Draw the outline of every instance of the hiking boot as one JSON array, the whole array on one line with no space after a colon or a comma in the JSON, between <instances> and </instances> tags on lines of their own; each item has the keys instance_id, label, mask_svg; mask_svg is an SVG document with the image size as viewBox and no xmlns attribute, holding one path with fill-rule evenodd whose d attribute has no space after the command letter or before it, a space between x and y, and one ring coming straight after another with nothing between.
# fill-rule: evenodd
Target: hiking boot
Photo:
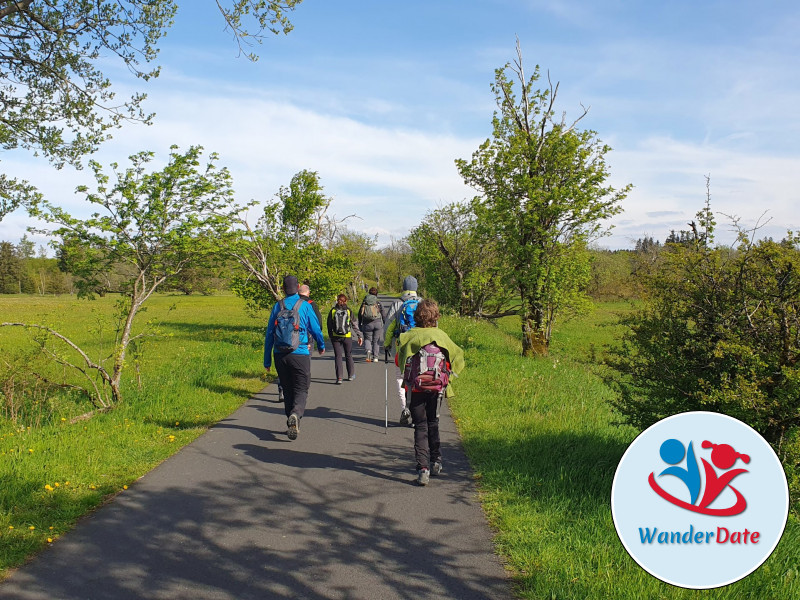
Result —
<instances>
[{"instance_id":1,"label":"hiking boot","mask_svg":"<svg viewBox=\"0 0 800 600\"><path fill-rule=\"evenodd\" d=\"M342 380L341 378L337 378L336 383L337 384L342 384Z\"/></svg>"},{"instance_id":2,"label":"hiking boot","mask_svg":"<svg viewBox=\"0 0 800 600\"><path fill-rule=\"evenodd\" d=\"M442 471L442 462L440 461L436 461L431 465L430 474L433 476L438 476Z\"/></svg>"},{"instance_id":3,"label":"hiking boot","mask_svg":"<svg viewBox=\"0 0 800 600\"><path fill-rule=\"evenodd\" d=\"M411 424L411 416L410 411L406 408L404 408L401 413L400 419L399 421L401 425L407 426Z\"/></svg>"},{"instance_id":4,"label":"hiking boot","mask_svg":"<svg viewBox=\"0 0 800 600\"><path fill-rule=\"evenodd\" d=\"M288 431L287 434L289 439L293 440L297 439L299 430L299 420L296 414L293 413L288 417L287 422Z\"/></svg>"},{"instance_id":5,"label":"hiking boot","mask_svg":"<svg viewBox=\"0 0 800 600\"><path fill-rule=\"evenodd\" d=\"M347 378L349 382L350 381L354 381L356 377L355 374L353 374Z\"/></svg>"},{"instance_id":6,"label":"hiking boot","mask_svg":"<svg viewBox=\"0 0 800 600\"><path fill-rule=\"evenodd\" d=\"M429 482L430 472L428 468L424 468L419 471L417 481L418 485L422 486L426 486Z\"/></svg>"}]
</instances>

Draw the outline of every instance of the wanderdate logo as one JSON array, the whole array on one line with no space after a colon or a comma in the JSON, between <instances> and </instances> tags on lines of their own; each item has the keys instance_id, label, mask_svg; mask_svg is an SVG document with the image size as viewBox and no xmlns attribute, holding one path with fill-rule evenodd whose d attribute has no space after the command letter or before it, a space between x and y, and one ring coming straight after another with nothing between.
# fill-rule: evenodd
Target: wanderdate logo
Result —
<instances>
[{"instance_id":1,"label":"wanderdate logo","mask_svg":"<svg viewBox=\"0 0 800 600\"><path fill-rule=\"evenodd\" d=\"M777 546L786 524L789 504L788 488L781 464L768 443L749 426L729 416L707 412L688 412L664 419L640 434L628 448L619 463L612 487L611 506L614 523L623 546L641 567L659 579L677 586L696 589L720 587L741 579L759 567Z\"/></svg>"}]
</instances>

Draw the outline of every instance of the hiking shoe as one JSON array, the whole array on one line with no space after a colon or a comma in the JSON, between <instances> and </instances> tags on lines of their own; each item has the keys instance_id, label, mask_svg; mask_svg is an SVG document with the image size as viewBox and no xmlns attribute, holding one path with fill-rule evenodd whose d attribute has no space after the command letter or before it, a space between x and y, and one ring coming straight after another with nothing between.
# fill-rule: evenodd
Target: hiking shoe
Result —
<instances>
[{"instance_id":1,"label":"hiking shoe","mask_svg":"<svg viewBox=\"0 0 800 600\"><path fill-rule=\"evenodd\" d=\"M366 362L372 362L373 358L372 357L372 353L368 351L366 357Z\"/></svg>"},{"instance_id":2,"label":"hiking shoe","mask_svg":"<svg viewBox=\"0 0 800 600\"><path fill-rule=\"evenodd\" d=\"M284 401L284 397L283 390L284 389L280 388L278 390L278 402L282 402Z\"/></svg>"},{"instance_id":3,"label":"hiking shoe","mask_svg":"<svg viewBox=\"0 0 800 600\"><path fill-rule=\"evenodd\" d=\"M399 421L401 425L407 426L411 424L411 416L410 411L406 408L404 408L401 413L400 419Z\"/></svg>"},{"instance_id":4,"label":"hiking shoe","mask_svg":"<svg viewBox=\"0 0 800 600\"><path fill-rule=\"evenodd\" d=\"M424 468L419 471L417 481L418 485L422 486L426 486L429 482L430 472L428 468Z\"/></svg>"},{"instance_id":5,"label":"hiking shoe","mask_svg":"<svg viewBox=\"0 0 800 600\"><path fill-rule=\"evenodd\" d=\"M352 381L355 380L356 376L354 375L352 375L348 377L348 381Z\"/></svg>"},{"instance_id":6,"label":"hiking shoe","mask_svg":"<svg viewBox=\"0 0 800 600\"><path fill-rule=\"evenodd\" d=\"M438 476L442 471L442 465L441 461L436 461L431 465L430 474L433 476Z\"/></svg>"},{"instance_id":7,"label":"hiking shoe","mask_svg":"<svg viewBox=\"0 0 800 600\"><path fill-rule=\"evenodd\" d=\"M342 380L341 378L337 378L336 383L337 384L342 384Z\"/></svg>"},{"instance_id":8,"label":"hiking shoe","mask_svg":"<svg viewBox=\"0 0 800 600\"><path fill-rule=\"evenodd\" d=\"M287 434L289 439L293 440L297 439L299 430L299 420L296 414L293 413L288 417L287 422L288 430Z\"/></svg>"}]
</instances>

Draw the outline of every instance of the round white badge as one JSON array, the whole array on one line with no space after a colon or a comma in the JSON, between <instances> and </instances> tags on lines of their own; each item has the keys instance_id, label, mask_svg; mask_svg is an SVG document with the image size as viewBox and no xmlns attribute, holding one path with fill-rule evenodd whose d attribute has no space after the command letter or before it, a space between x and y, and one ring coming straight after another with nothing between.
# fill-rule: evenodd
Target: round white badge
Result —
<instances>
[{"instance_id":1,"label":"round white badge","mask_svg":"<svg viewBox=\"0 0 800 600\"><path fill-rule=\"evenodd\" d=\"M642 432L629 446L619 463L612 486L611 503L613 520L622 544L633 559L648 573L670 584L686 588L705 589L727 585L747 576L766 560L778 544L787 521L789 505L788 485L780 461L768 443L751 427L727 415L708 412L687 412L663 419Z\"/></svg>"}]
</instances>

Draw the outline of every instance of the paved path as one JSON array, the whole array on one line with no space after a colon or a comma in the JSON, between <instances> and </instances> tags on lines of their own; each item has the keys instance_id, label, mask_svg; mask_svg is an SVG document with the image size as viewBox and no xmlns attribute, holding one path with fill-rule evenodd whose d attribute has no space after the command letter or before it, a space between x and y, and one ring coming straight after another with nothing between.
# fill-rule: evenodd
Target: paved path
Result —
<instances>
[{"instance_id":1,"label":"paved path","mask_svg":"<svg viewBox=\"0 0 800 600\"><path fill-rule=\"evenodd\" d=\"M290 599L511 599L509 580L491 548L491 535L477 501L469 465L461 449L449 411L443 406L441 425L445 472L424 488L416 486L411 429L397 425L399 406L392 393L392 371L389 365L389 429L384 430L385 364L363 362L363 349L357 350L356 381L335 386L332 352L312 360L312 389L298 439L291 443L285 435L285 417L274 385L255 395L246 405L137 482L133 487L92 515L0 585L0 599L207 599L234 600L283 598Z\"/></svg>"}]
</instances>

